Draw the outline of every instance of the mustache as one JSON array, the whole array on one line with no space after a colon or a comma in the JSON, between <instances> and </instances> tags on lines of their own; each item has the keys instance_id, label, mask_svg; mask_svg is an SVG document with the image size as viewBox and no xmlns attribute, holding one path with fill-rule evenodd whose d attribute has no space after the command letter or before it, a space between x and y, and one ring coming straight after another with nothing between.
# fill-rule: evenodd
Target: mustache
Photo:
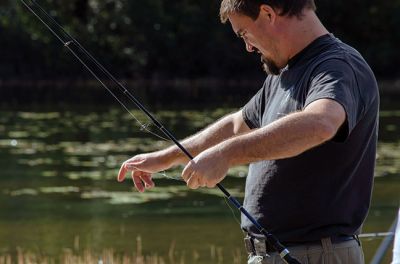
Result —
<instances>
[{"instance_id":1,"label":"mustache","mask_svg":"<svg viewBox=\"0 0 400 264\"><path fill-rule=\"evenodd\" d=\"M258 49L254 47L253 46L253 51L259 54L260 54L262 53L258 50L260 49Z\"/></svg>"}]
</instances>

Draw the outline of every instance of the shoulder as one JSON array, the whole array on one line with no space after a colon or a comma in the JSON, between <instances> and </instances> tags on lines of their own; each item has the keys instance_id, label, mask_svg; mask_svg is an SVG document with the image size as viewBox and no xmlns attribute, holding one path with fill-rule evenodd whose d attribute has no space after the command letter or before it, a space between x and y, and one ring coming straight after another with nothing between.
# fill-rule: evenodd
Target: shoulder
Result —
<instances>
[{"instance_id":1,"label":"shoulder","mask_svg":"<svg viewBox=\"0 0 400 264\"><path fill-rule=\"evenodd\" d=\"M354 48L349 45L342 42L335 37L332 41L332 45L318 56L315 61L311 76L311 83L321 85L326 81L345 82L349 89L350 87L355 90L367 105L376 99L378 95L378 85L374 73L368 64L359 52Z\"/></svg>"},{"instance_id":2,"label":"shoulder","mask_svg":"<svg viewBox=\"0 0 400 264\"><path fill-rule=\"evenodd\" d=\"M344 43L337 38L331 36L329 43L313 60L313 75L320 73L322 71L328 71L332 70L337 72L341 72L345 75L354 74L356 78L358 75L363 78L376 79L370 67L363 57L356 49L345 43Z\"/></svg>"}]
</instances>

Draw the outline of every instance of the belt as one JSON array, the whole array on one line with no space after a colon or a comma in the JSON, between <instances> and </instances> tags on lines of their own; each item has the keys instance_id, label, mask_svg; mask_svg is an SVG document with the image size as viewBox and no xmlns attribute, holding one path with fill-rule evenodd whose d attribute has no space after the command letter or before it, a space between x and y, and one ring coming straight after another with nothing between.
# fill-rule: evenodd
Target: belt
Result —
<instances>
[{"instance_id":1,"label":"belt","mask_svg":"<svg viewBox=\"0 0 400 264\"><path fill-rule=\"evenodd\" d=\"M247 235L244 239L246 249L249 254L253 254L262 256L276 251L265 239L261 239L253 237ZM286 247L306 246L317 245L322 245L321 240L314 240L316 241L296 242L281 242ZM359 241L357 236L353 235L354 236L344 235L335 235L330 237L332 244L335 244L352 240L356 240Z\"/></svg>"}]
</instances>

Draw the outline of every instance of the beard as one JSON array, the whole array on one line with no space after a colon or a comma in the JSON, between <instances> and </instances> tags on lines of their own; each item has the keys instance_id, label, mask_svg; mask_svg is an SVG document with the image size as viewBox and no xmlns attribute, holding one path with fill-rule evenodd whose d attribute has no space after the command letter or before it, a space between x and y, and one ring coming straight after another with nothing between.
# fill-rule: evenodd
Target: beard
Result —
<instances>
[{"instance_id":1,"label":"beard","mask_svg":"<svg viewBox=\"0 0 400 264\"><path fill-rule=\"evenodd\" d=\"M270 59L267 58L263 56L261 56L262 67L263 69L267 74L278 75L280 74L281 70L276 64L275 62Z\"/></svg>"}]
</instances>

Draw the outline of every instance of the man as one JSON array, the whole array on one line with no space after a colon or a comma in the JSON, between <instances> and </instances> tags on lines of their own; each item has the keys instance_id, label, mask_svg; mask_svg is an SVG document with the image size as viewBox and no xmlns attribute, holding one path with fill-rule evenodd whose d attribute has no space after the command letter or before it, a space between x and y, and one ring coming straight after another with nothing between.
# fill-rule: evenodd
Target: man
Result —
<instances>
[{"instance_id":1,"label":"man","mask_svg":"<svg viewBox=\"0 0 400 264\"><path fill-rule=\"evenodd\" d=\"M222 22L230 21L233 30L245 43L247 51L259 53L265 70L268 74L262 88L240 111L228 115L197 134L183 141L183 145L195 158L191 161L175 146L156 152L138 155L122 163L118 178L119 182L123 180L127 171L131 171L136 188L141 192L154 186L151 174L179 164L186 164L182 176L189 188L213 187L224 178L230 167L241 164L250 164L246 185L244 207L267 230L274 234L303 263L363 263L363 256L360 244L356 237L366 216L370 201L376 149L379 100L376 80L370 68L357 51L336 39L325 29L315 14L314 0L222 0L220 14ZM249 220L242 216L242 227L246 233L246 245L249 255L249 263L282 263L277 254Z\"/></svg>"}]
</instances>

